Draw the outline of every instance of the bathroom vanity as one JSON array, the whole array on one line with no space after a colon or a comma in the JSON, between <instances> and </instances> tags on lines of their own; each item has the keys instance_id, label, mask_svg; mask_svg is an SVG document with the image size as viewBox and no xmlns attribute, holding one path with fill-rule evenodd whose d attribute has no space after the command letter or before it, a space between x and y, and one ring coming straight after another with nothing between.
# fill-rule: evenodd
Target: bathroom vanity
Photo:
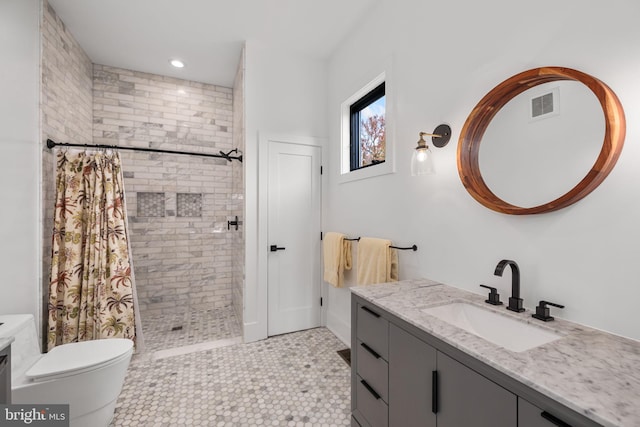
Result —
<instances>
[{"instance_id":1,"label":"bathroom vanity","mask_svg":"<svg viewBox=\"0 0 640 427\"><path fill-rule=\"evenodd\" d=\"M425 279L352 288L352 426L391 427L427 426L448 427L472 426L477 427L640 426L640 342L620 337L563 320L545 323L532 318L529 310L522 313L509 312L502 306L490 306L484 302L485 297ZM434 307L445 307L454 303L489 311L489 317L507 322L515 321L551 337L541 344L524 342L525 347L510 350L465 330L435 315Z\"/></svg>"}]
</instances>

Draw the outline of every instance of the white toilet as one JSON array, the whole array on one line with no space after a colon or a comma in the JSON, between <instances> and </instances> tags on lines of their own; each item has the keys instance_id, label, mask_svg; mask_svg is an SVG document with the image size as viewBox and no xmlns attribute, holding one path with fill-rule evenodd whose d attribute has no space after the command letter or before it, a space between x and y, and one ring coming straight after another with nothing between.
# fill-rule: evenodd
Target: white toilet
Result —
<instances>
[{"instance_id":1,"label":"white toilet","mask_svg":"<svg viewBox=\"0 0 640 427\"><path fill-rule=\"evenodd\" d=\"M34 317L30 315L0 315L0 337L15 337L11 347L12 391L12 403L21 404L70 404L70 427L106 427L112 420L117 398L121 391L133 350L132 340L118 338L89 341L59 345L46 354L41 354Z\"/></svg>"}]
</instances>

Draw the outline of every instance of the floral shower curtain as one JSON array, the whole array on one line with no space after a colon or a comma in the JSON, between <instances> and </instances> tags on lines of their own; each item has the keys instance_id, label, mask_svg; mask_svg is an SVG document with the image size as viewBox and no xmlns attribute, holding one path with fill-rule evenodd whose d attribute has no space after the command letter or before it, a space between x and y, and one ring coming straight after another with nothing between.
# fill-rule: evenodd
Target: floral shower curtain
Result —
<instances>
[{"instance_id":1,"label":"floral shower curtain","mask_svg":"<svg viewBox=\"0 0 640 427\"><path fill-rule=\"evenodd\" d=\"M136 339L136 317L134 307L135 296L127 228L122 169L119 153L75 151L60 151L57 155L56 188L56 199L52 245L52 258L49 290L48 349L64 343L114 337Z\"/></svg>"}]
</instances>

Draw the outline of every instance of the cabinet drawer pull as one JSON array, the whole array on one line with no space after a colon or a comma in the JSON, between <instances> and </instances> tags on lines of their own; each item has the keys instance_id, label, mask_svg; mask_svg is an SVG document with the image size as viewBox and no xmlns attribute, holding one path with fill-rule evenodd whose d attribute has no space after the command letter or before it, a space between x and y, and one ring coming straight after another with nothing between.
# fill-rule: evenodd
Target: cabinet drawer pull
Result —
<instances>
[{"instance_id":1,"label":"cabinet drawer pull","mask_svg":"<svg viewBox=\"0 0 640 427\"><path fill-rule=\"evenodd\" d=\"M540 415L541 415L541 417L547 420L556 426L561 427L573 427L569 424L568 424L549 413L545 411L543 411Z\"/></svg>"},{"instance_id":2,"label":"cabinet drawer pull","mask_svg":"<svg viewBox=\"0 0 640 427\"><path fill-rule=\"evenodd\" d=\"M438 372L436 371L432 371L432 412L437 415L438 409Z\"/></svg>"},{"instance_id":3,"label":"cabinet drawer pull","mask_svg":"<svg viewBox=\"0 0 640 427\"><path fill-rule=\"evenodd\" d=\"M377 313L365 306L361 306L361 309L377 318L381 317L379 316L381 315Z\"/></svg>"},{"instance_id":4,"label":"cabinet drawer pull","mask_svg":"<svg viewBox=\"0 0 640 427\"><path fill-rule=\"evenodd\" d=\"M380 359L381 357L378 353L366 344L365 343L361 343L361 346L368 352L377 359Z\"/></svg>"},{"instance_id":5,"label":"cabinet drawer pull","mask_svg":"<svg viewBox=\"0 0 640 427\"><path fill-rule=\"evenodd\" d=\"M380 399L381 397L365 380L361 380L361 384L371 393L376 400Z\"/></svg>"}]
</instances>

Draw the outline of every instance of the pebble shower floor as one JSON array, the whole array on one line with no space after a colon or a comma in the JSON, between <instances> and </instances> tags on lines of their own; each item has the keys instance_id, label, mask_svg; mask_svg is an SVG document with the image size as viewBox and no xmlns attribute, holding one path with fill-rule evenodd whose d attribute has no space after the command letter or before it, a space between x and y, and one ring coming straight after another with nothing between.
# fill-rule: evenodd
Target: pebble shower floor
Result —
<instances>
[{"instance_id":1,"label":"pebble shower floor","mask_svg":"<svg viewBox=\"0 0 640 427\"><path fill-rule=\"evenodd\" d=\"M133 357L111 426L235 426L328 426L350 426L350 368L337 353L345 345L324 327L278 336L249 344L239 344L155 360L144 355Z\"/></svg>"}]
</instances>

